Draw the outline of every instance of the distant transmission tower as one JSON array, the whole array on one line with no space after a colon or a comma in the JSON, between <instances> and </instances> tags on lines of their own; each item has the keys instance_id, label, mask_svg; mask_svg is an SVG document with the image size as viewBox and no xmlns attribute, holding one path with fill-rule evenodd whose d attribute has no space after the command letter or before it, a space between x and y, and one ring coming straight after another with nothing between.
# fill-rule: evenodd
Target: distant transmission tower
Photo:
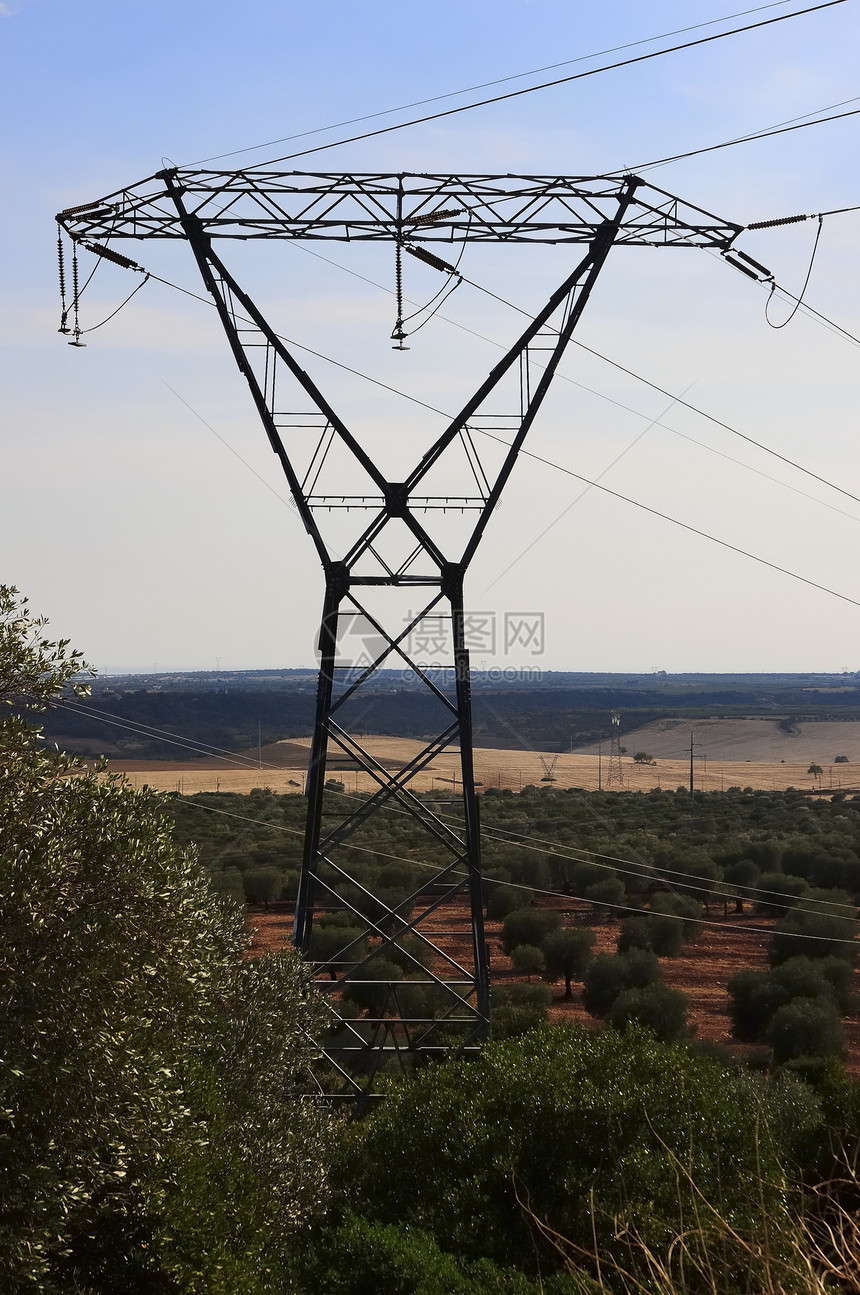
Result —
<instances>
[{"instance_id":1,"label":"distant transmission tower","mask_svg":"<svg viewBox=\"0 0 860 1295\"><path fill-rule=\"evenodd\" d=\"M603 177L293 173L265 167L228 171L170 167L139 183L58 214L60 228L72 241L73 299L66 301L60 236L61 330L81 347L77 259L81 248L136 273L143 268L116 248L126 240L183 240L188 243L324 575L316 717L307 786L307 827L293 941L311 963L329 1007L329 1026L318 1039L322 1061L314 1079L323 1096L363 1097L372 1093L375 1073L388 1062L405 1065L479 1049L489 1023L490 985L481 875L479 813L473 765L468 605L464 601L464 578L609 252L617 245L715 249L751 278L760 267L727 256L743 226L716 217L632 176ZM404 252L454 285L461 271L436 253L463 244L558 244L561 282L453 417L445 417L416 460L399 466L394 446L360 437L334 408L298 359L297 345L283 338L215 249L236 240L246 246L267 241L386 243L394 250L399 314L392 340L403 345L402 278ZM419 752L394 768L373 756L359 736L377 671L397 667L431 700L438 720ZM377 863L379 828L407 821L424 833L411 884L399 890ZM454 804L444 807L416 792L413 780L452 747L458 760ZM373 791L353 799L333 774L347 762ZM621 779L616 714L608 782Z\"/></svg>"},{"instance_id":2,"label":"distant transmission tower","mask_svg":"<svg viewBox=\"0 0 860 1295\"><path fill-rule=\"evenodd\" d=\"M616 783L623 787L623 777L620 741L620 711L611 711L611 730L610 751L606 781L606 785L610 786Z\"/></svg>"}]
</instances>

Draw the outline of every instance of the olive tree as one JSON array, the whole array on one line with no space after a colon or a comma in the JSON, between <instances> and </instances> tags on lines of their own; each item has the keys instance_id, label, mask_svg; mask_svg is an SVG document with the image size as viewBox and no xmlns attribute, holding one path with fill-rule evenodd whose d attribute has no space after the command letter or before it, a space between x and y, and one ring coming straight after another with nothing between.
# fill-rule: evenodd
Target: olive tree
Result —
<instances>
[{"instance_id":1,"label":"olive tree","mask_svg":"<svg viewBox=\"0 0 860 1295\"><path fill-rule=\"evenodd\" d=\"M285 1263L293 1231L316 1209L324 1191L325 1120L298 1100L302 1072L314 1059L306 1039L318 1016L305 970L292 954L246 961L247 942L239 909L216 895L194 855L176 845L164 797L132 790L117 776L75 768L73 761L45 750L26 715L74 685L84 663L65 641L49 642L15 590L0 586L0 698L9 708L0 725L0 1074L0 1285L4 1292L230 1290L242 1295L272 1290Z\"/></svg>"},{"instance_id":2,"label":"olive tree","mask_svg":"<svg viewBox=\"0 0 860 1295\"><path fill-rule=\"evenodd\" d=\"M548 975L553 978L563 976L565 980L565 998L570 999L572 995L571 983L573 979L580 979L591 958L595 940L594 932L586 928L579 929L565 928L551 933L544 938L541 945Z\"/></svg>"},{"instance_id":3,"label":"olive tree","mask_svg":"<svg viewBox=\"0 0 860 1295\"><path fill-rule=\"evenodd\" d=\"M783 1119L800 1131L820 1118L812 1093L796 1081L780 1091L755 1076L694 1057L683 1046L667 1047L634 1025L624 1031L544 1026L519 1038L491 1044L473 1061L427 1067L409 1085L399 1085L354 1134L339 1173L349 1205L377 1222L430 1233L442 1250L475 1262L482 1258L546 1276L559 1260L555 1242L567 1243L583 1278L581 1290L596 1290L602 1262L614 1257L629 1276L622 1290L651 1290L646 1251L668 1257L665 1290L700 1290L686 1281L685 1262L698 1274L713 1231L720 1260L753 1288L754 1240L765 1226L776 1230L786 1222L785 1178L780 1166ZM788 1104L774 1120L774 1107L783 1095ZM685 1246L671 1245L685 1231ZM733 1252L720 1249L724 1237Z\"/></svg>"}]
</instances>

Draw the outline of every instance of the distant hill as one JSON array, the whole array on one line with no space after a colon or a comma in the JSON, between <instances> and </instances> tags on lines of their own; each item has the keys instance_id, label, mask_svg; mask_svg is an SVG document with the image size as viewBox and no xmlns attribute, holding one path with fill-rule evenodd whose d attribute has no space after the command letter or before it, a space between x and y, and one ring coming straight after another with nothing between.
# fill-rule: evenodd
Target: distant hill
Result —
<instances>
[{"instance_id":1,"label":"distant hill","mask_svg":"<svg viewBox=\"0 0 860 1295\"><path fill-rule=\"evenodd\" d=\"M473 713L476 744L486 747L530 746L545 751L585 749L608 736L611 711L620 710L622 734L627 735L657 722L719 719L764 719L794 723L860 721L860 679L857 675L787 674L752 675L543 673L540 677L504 682L493 671L474 673ZM191 672L96 679L90 701L51 710L45 718L46 739L87 754L119 754L166 759L184 758L207 746L235 751L312 732L317 680L312 669L237 672ZM363 732L420 738L438 732L444 722L443 705L414 678L397 671L378 671L373 681L343 707L343 722ZM450 674L438 671L433 678L443 693L453 692Z\"/></svg>"},{"instance_id":2,"label":"distant hill","mask_svg":"<svg viewBox=\"0 0 860 1295\"><path fill-rule=\"evenodd\" d=\"M628 754L641 750L660 760L676 760L688 755L692 729L696 759L704 757L713 761L741 761L831 764L839 754L851 762L860 761L860 719L824 720L768 717L751 719L708 718L695 720L662 718L623 735ZM579 754L597 754L597 744L588 744L575 748Z\"/></svg>"}]
</instances>

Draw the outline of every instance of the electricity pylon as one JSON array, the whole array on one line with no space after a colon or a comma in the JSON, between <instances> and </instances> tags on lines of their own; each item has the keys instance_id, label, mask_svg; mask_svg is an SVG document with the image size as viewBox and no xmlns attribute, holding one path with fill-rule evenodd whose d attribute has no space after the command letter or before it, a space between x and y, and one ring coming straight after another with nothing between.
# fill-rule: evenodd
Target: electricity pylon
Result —
<instances>
[{"instance_id":1,"label":"electricity pylon","mask_svg":"<svg viewBox=\"0 0 860 1295\"><path fill-rule=\"evenodd\" d=\"M375 1073L389 1059L410 1065L432 1056L477 1051L490 1021L490 981L483 917L479 816L473 764L466 573L605 261L614 244L717 248L725 257L741 229L634 177L591 177L299 174L258 168L230 172L169 168L136 185L60 213L57 220L76 245L132 269L141 268L107 240L184 239L189 244L325 576L316 714L307 785L307 827L293 941L314 964L331 1012L331 1027L319 1041L323 1061L315 1081L325 1096L372 1096ZM581 246L558 288L410 471L393 480L338 414L213 248L221 239L387 241L395 246L399 278L403 250L448 273L457 271L423 245L444 243L543 243ZM358 704L378 670L395 663L435 699L440 725L418 753L394 770L375 758L354 734ZM420 824L427 841L425 878L398 890L375 865L373 821L396 812ZM446 815L409 785L452 745L460 752L453 814ZM325 774L335 754L363 772L373 790L351 801ZM728 261L756 279L760 268L738 252ZM402 345L404 333L400 310L393 337ZM417 644L432 642L432 664ZM333 517L340 525L338 544L330 532Z\"/></svg>"},{"instance_id":2,"label":"electricity pylon","mask_svg":"<svg viewBox=\"0 0 860 1295\"><path fill-rule=\"evenodd\" d=\"M611 723L610 752L606 780L606 785L610 786L617 782L623 787L624 782L621 756L620 733L620 711L612 711L610 717Z\"/></svg>"}]
</instances>

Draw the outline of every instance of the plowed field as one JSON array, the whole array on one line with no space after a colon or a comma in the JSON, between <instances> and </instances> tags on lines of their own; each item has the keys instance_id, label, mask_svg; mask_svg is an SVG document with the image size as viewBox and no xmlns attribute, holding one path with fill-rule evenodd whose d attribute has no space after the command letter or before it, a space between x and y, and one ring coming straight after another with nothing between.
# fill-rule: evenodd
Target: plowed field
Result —
<instances>
[{"instance_id":1,"label":"plowed field","mask_svg":"<svg viewBox=\"0 0 860 1295\"><path fill-rule=\"evenodd\" d=\"M714 1041L743 1056L749 1049L732 1041L727 982L741 968L767 969L768 932L774 922L746 913L721 917L716 906L712 911L712 925L702 927L699 937L679 957L660 960L667 985L683 990L689 997L689 1021L695 1026L697 1038ZM292 929L293 905L274 903L268 911L254 909L248 918L253 934L252 953L269 952L288 945ZM448 954L457 957L468 953L470 935L468 909L464 901L441 908L433 915L435 942ZM616 922L594 924L589 906L567 897L552 897L540 904L564 912L567 925L589 925L596 935L595 953L615 953L619 926ZM489 921L486 928L489 942L492 980L497 986L522 979L500 947L501 923ZM554 996L549 1018L555 1022L574 1021L596 1024L581 1005L581 986L573 985L573 999L564 999L564 983L553 986ZM856 1013L844 1019L850 1073L860 1078L860 1014ZM860 968L855 973L855 992L860 996Z\"/></svg>"}]
</instances>

